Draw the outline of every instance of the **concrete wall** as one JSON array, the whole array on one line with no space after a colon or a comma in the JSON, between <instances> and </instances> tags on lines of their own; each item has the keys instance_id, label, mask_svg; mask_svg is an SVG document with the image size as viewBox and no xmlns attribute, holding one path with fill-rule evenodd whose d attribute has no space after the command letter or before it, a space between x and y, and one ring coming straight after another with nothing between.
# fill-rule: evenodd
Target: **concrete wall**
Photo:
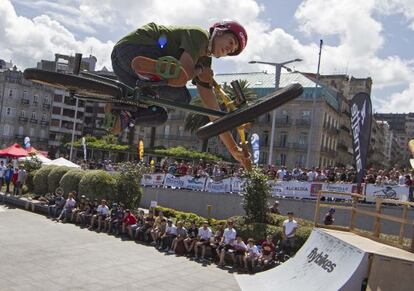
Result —
<instances>
[{"instance_id":1,"label":"concrete wall","mask_svg":"<svg viewBox=\"0 0 414 291\"><path fill-rule=\"evenodd\" d=\"M224 219L236 215L243 215L244 211L241 204L242 200L241 196L237 194L223 193L200 192L185 190L176 190L165 188L144 188L144 194L141 203L141 207L149 207L152 200L157 201L159 205L183 211L192 212L205 217L208 217L207 204L212 206L211 217L219 219ZM315 210L315 201L311 200L279 199L280 205L280 210L283 215L290 211L294 211L295 215L301 218L313 221ZM364 215L357 215L357 228L371 231L373 228L374 218ZM350 219L350 211L341 209L337 209L335 215L335 224L345 226L349 225ZM381 232L389 234L399 234L400 229L398 224L390 221L383 221L381 227ZM402 208L395 206L383 206L382 213L397 217L402 217ZM375 212L375 205L367 204L360 204L359 208ZM405 237L411 237L413 229L414 228L406 225L405 232ZM414 209L410 208L408 212L408 218L412 223L414 219ZM322 209L320 218L322 222L327 209ZM332 204L333 207L345 204Z\"/></svg>"}]
</instances>

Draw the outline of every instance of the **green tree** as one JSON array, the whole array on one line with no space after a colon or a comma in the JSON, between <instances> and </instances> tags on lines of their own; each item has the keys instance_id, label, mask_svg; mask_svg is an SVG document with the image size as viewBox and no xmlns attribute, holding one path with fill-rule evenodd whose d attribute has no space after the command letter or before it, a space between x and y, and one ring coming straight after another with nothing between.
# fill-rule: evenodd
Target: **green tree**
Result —
<instances>
[{"instance_id":1,"label":"green tree","mask_svg":"<svg viewBox=\"0 0 414 291\"><path fill-rule=\"evenodd\" d=\"M142 189L140 183L143 174L147 172L148 168L141 164L137 164L126 162L121 165L119 175L116 176L117 182L117 193L116 197L117 201L122 201L128 208L135 209L139 206L142 195Z\"/></svg>"},{"instance_id":2,"label":"green tree","mask_svg":"<svg viewBox=\"0 0 414 291\"><path fill-rule=\"evenodd\" d=\"M266 223L268 219L267 214L267 204L271 194L271 188L267 182L269 177L264 173L262 169L255 167L250 172L246 172L245 175L246 181L244 185L243 198L242 205L245 211L246 215L246 220L250 222L261 223Z\"/></svg>"}]
</instances>

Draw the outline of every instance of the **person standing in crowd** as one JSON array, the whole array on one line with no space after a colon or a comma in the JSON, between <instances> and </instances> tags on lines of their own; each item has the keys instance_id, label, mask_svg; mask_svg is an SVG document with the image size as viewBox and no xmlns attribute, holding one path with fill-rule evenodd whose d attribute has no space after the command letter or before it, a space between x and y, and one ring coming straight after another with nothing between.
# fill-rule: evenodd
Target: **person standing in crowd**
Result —
<instances>
[{"instance_id":1,"label":"person standing in crowd","mask_svg":"<svg viewBox=\"0 0 414 291\"><path fill-rule=\"evenodd\" d=\"M15 168L13 173L12 176L12 182L14 187L13 190L13 195L18 195L18 175L19 169L17 168Z\"/></svg>"},{"instance_id":2,"label":"person standing in crowd","mask_svg":"<svg viewBox=\"0 0 414 291\"><path fill-rule=\"evenodd\" d=\"M282 246L287 252L290 256L290 252L293 247L294 247L296 239L296 231L298 227L297 223L293 218L294 213L291 211L287 213L288 215L288 219L287 219L283 222L282 241Z\"/></svg>"},{"instance_id":3,"label":"person standing in crowd","mask_svg":"<svg viewBox=\"0 0 414 291\"><path fill-rule=\"evenodd\" d=\"M333 224L335 219L334 218L333 216L335 212L335 208L330 208L330 209L326 214L324 218L324 225L331 225Z\"/></svg>"},{"instance_id":4,"label":"person standing in crowd","mask_svg":"<svg viewBox=\"0 0 414 291\"><path fill-rule=\"evenodd\" d=\"M21 195L22 193L22 188L25 184L26 183L27 173L23 166L19 167L18 176L17 181L18 195Z\"/></svg>"},{"instance_id":5,"label":"person standing in crowd","mask_svg":"<svg viewBox=\"0 0 414 291\"><path fill-rule=\"evenodd\" d=\"M2 161L0 161L0 193L4 182L4 176L6 169L5 165L4 167L4 162Z\"/></svg>"},{"instance_id":6,"label":"person standing in crowd","mask_svg":"<svg viewBox=\"0 0 414 291\"><path fill-rule=\"evenodd\" d=\"M273 205L269 208L269 212L275 214L280 214L279 207L279 201L275 200L277 201L274 201Z\"/></svg>"},{"instance_id":7,"label":"person standing in crowd","mask_svg":"<svg viewBox=\"0 0 414 291\"><path fill-rule=\"evenodd\" d=\"M410 175L406 175L405 178L405 184L409 189L409 193L408 200L409 202L413 202L413 186L414 188L413 182Z\"/></svg>"}]
</instances>

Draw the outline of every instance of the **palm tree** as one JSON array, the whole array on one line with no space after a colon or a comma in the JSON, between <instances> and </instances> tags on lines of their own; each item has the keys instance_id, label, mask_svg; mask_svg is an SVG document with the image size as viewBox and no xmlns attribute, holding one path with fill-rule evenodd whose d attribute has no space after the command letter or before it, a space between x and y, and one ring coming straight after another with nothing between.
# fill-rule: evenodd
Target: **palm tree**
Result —
<instances>
[{"instance_id":1,"label":"palm tree","mask_svg":"<svg viewBox=\"0 0 414 291\"><path fill-rule=\"evenodd\" d=\"M189 113L185 119L185 130L189 131L192 133L196 132L201 126L203 126L209 122L209 118L207 116L194 113ZM253 90L249 87L249 83L245 80L238 80L241 88L242 92L248 101L252 100L257 96ZM223 89L233 100L236 98L236 94L234 90L230 85L224 84ZM191 104L199 106L203 106L200 96L196 96L192 101ZM203 141L202 146L202 152L206 152L208 144L208 139Z\"/></svg>"}]
</instances>

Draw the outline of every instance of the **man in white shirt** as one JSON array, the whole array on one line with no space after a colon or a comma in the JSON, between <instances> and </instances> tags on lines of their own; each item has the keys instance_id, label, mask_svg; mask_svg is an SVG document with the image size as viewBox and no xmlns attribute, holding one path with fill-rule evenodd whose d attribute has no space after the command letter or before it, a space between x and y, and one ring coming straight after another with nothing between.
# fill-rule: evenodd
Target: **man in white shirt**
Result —
<instances>
[{"instance_id":1,"label":"man in white shirt","mask_svg":"<svg viewBox=\"0 0 414 291\"><path fill-rule=\"evenodd\" d=\"M277 179L280 180L284 180L284 179L286 175L286 170L284 166L282 166L281 169L280 168L277 172Z\"/></svg>"},{"instance_id":2,"label":"man in white shirt","mask_svg":"<svg viewBox=\"0 0 414 291\"><path fill-rule=\"evenodd\" d=\"M63 208L63 209L60 214L56 220L59 221L63 218L63 222L65 223L67 219L67 218L72 212L76 204L76 202L73 197L74 197L73 192L70 192Z\"/></svg>"},{"instance_id":3,"label":"man in white shirt","mask_svg":"<svg viewBox=\"0 0 414 291\"><path fill-rule=\"evenodd\" d=\"M208 221L204 221L203 223L203 227L200 227L198 231L197 242L196 241L194 248L195 258L197 261L198 257L198 250L201 246L202 253L201 254L201 260L204 261L205 257L205 250L208 245L209 247L210 241L211 236L212 238L212 232L210 228L209 229L209 225Z\"/></svg>"},{"instance_id":4,"label":"man in white shirt","mask_svg":"<svg viewBox=\"0 0 414 291\"><path fill-rule=\"evenodd\" d=\"M167 221L167 225L165 233L161 237L161 249L162 249L166 252L168 252L171 246L173 240L177 235L177 228L173 223L171 219L168 219Z\"/></svg>"},{"instance_id":5,"label":"man in white shirt","mask_svg":"<svg viewBox=\"0 0 414 291\"><path fill-rule=\"evenodd\" d=\"M217 252L220 258L220 260L218 264L219 267L224 267L224 259L226 252L233 248L232 245L236 237L237 232L236 231L233 227L234 222L230 220L227 223L228 227L224 230L222 239L221 240L220 244L217 249Z\"/></svg>"},{"instance_id":6,"label":"man in white shirt","mask_svg":"<svg viewBox=\"0 0 414 291\"><path fill-rule=\"evenodd\" d=\"M288 219L287 219L283 222L282 241L282 246L288 253L288 255L294 246L296 238L296 231L298 227L298 226L297 222L293 219L293 212L288 212Z\"/></svg>"},{"instance_id":7,"label":"man in white shirt","mask_svg":"<svg viewBox=\"0 0 414 291\"><path fill-rule=\"evenodd\" d=\"M101 228L102 221L105 221L106 218L109 214L109 207L106 205L107 203L105 199L103 199L102 201L101 199L101 203L97 208L97 214L92 216L91 225L89 228L91 231L94 227L94 224L97 217L98 220L98 226L97 231L100 232Z\"/></svg>"}]
</instances>

